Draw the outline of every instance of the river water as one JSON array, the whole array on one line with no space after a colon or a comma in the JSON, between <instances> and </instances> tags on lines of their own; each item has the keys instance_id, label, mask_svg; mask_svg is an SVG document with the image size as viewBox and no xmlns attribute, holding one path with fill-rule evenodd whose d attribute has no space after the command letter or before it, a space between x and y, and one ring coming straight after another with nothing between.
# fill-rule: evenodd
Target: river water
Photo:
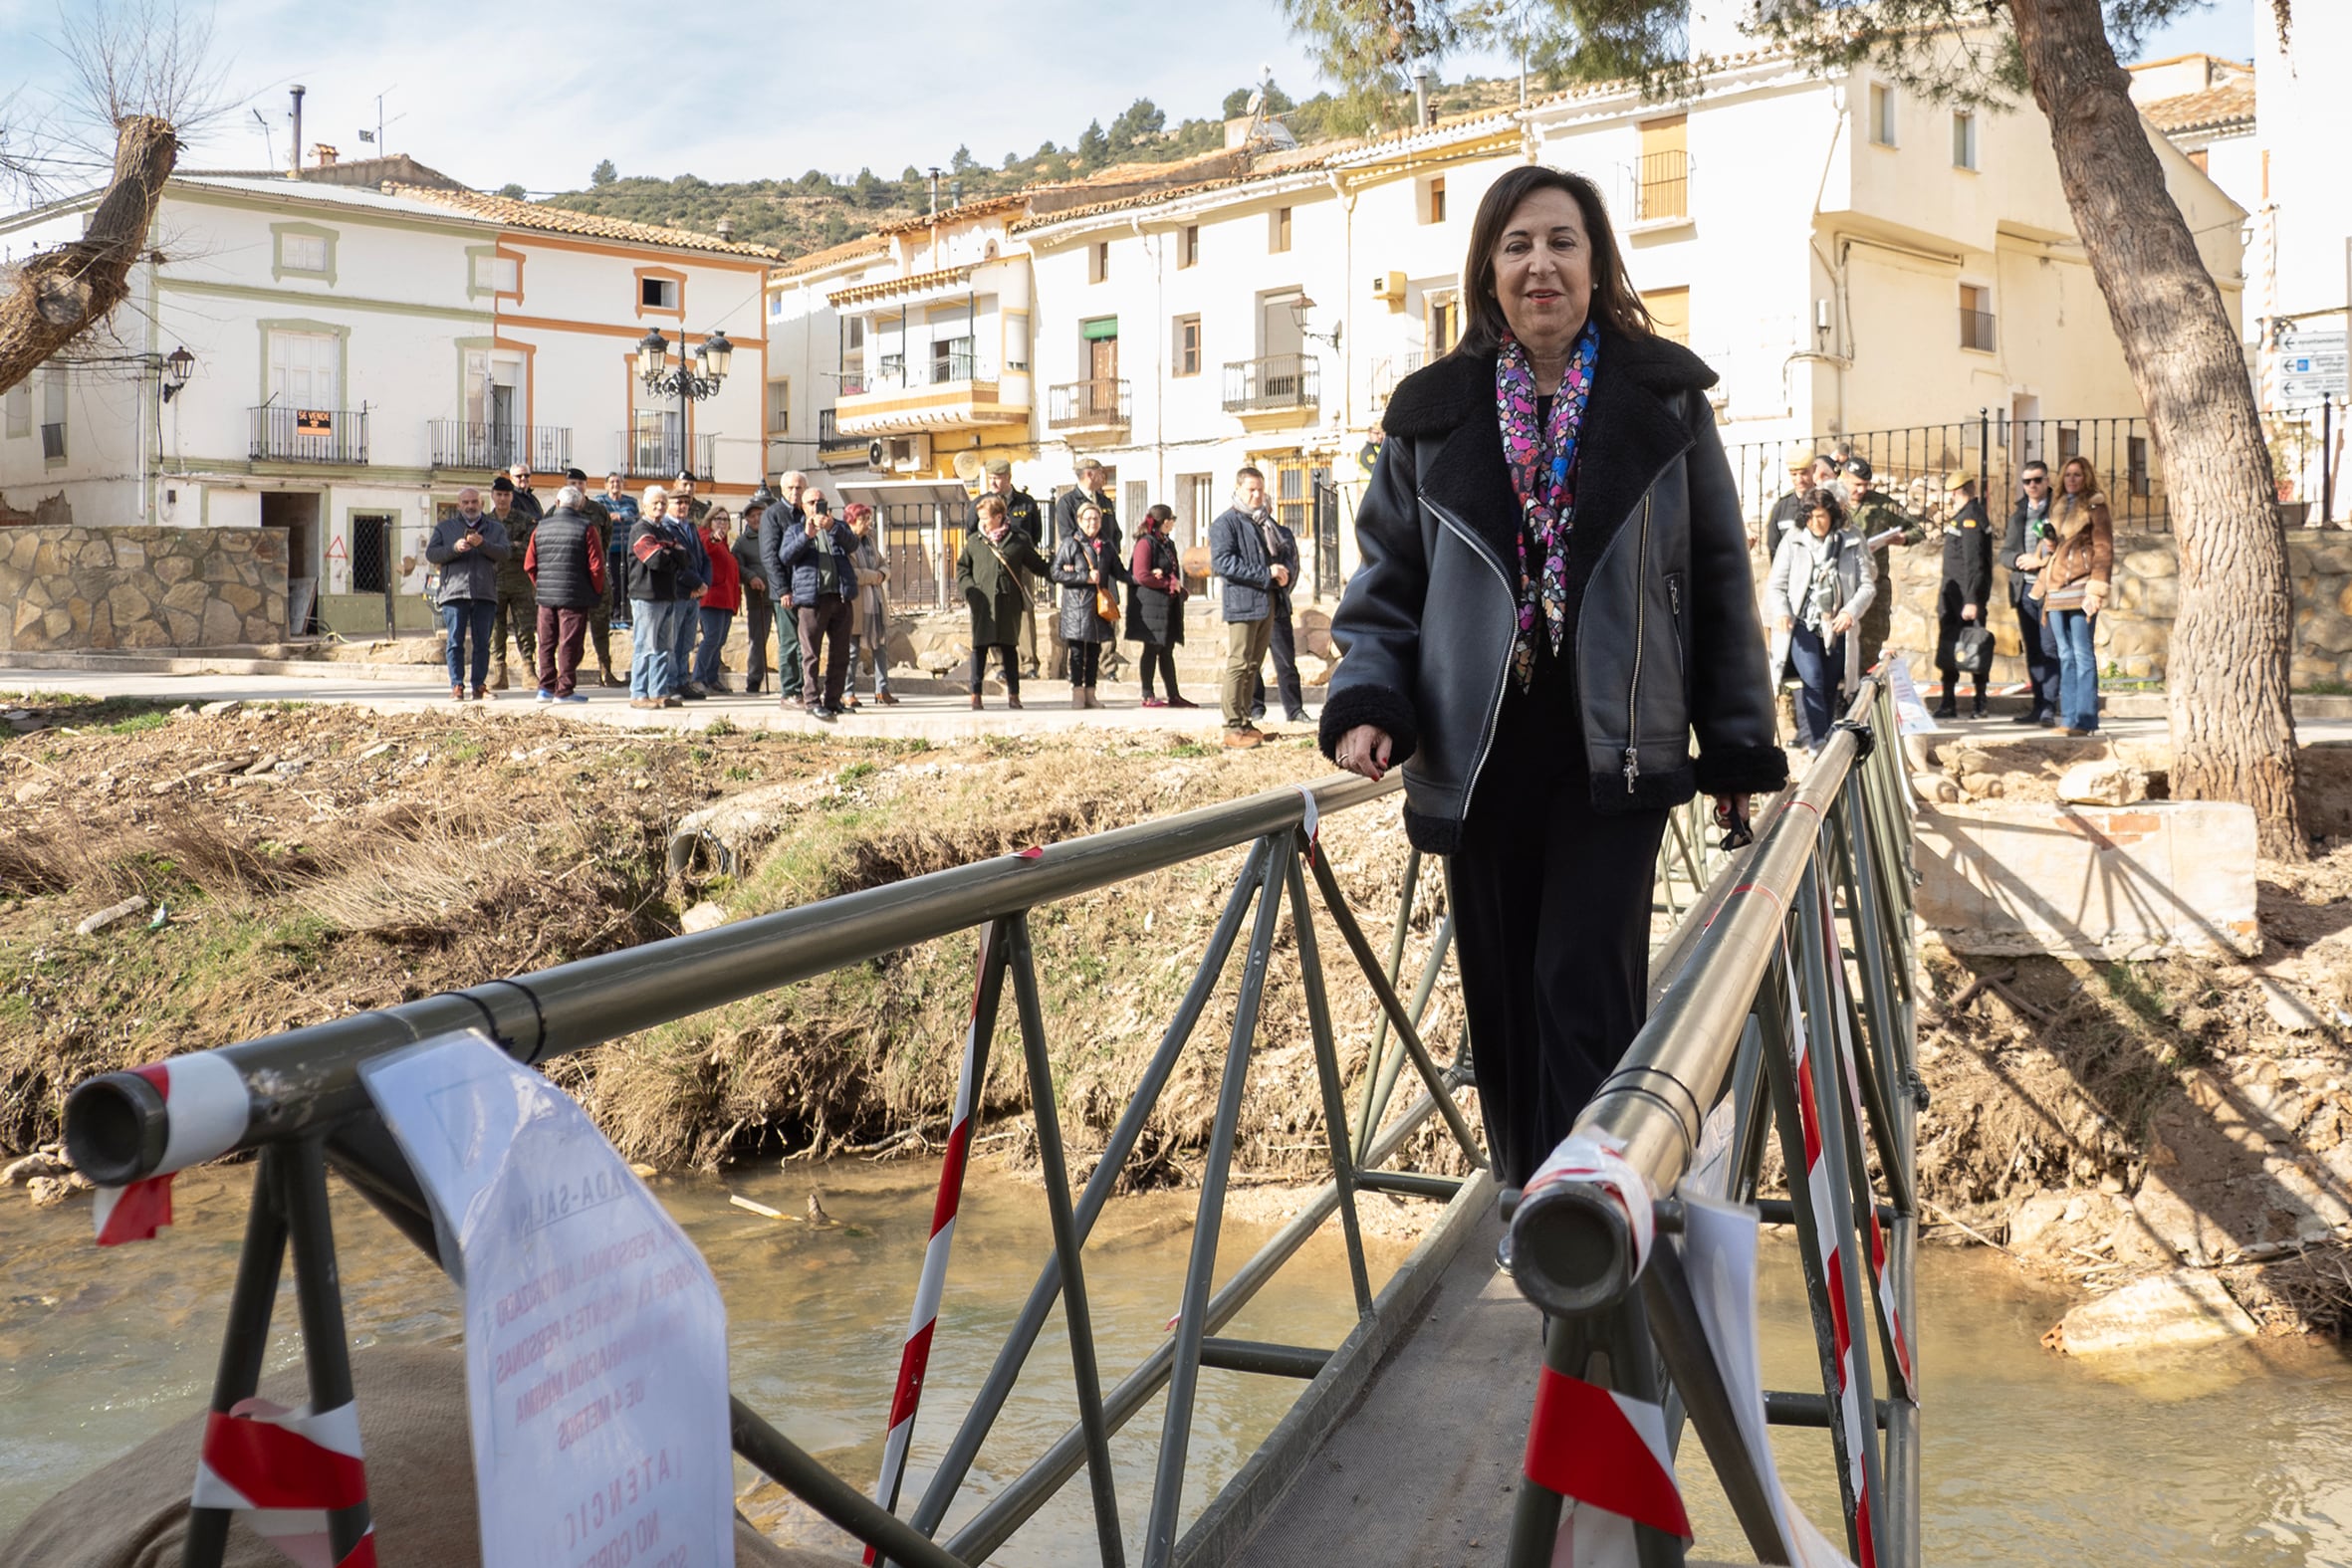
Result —
<instances>
[{"instance_id":1,"label":"river water","mask_svg":"<svg viewBox=\"0 0 2352 1568\"><path fill-rule=\"evenodd\" d=\"M2326 1348L2278 1341L2112 1370L2043 1353L2036 1342L2064 1302L2020 1281L1991 1254L1929 1249L1919 1282L1926 1441L1925 1559L1933 1565L2139 1561L2239 1567L2352 1563L2352 1364ZM32 1212L12 1193L0 1215L0 1539L43 1497L203 1401L209 1382L250 1181L250 1170L187 1172L176 1185L178 1223L157 1241L102 1252L90 1243L86 1204ZM855 1484L871 1485L938 1168L933 1163L834 1164L655 1185L712 1265L727 1296L735 1392ZM968 1184L906 1495L916 1495L1051 1247L1041 1196L1033 1185L980 1167ZM1162 1339L1187 1255L1194 1193L1126 1199L1110 1208L1089 1244L1087 1271L1106 1387ZM460 1325L455 1289L354 1198L336 1205L351 1334L358 1344L454 1339ZM1287 1410L1295 1382L1205 1371L1185 1492L1189 1520ZM1068 1354L1055 1317L948 1524L951 1529L1069 1425ZM1352 1318L1336 1232L1328 1226L1226 1332L1239 1337L1336 1345ZM1767 1234L1763 1302L1767 1376L1777 1388L1818 1386L1792 1250ZM1090 1561L1093 1527L1081 1477L997 1556L1007 1565ZM1132 1544L1147 1506L1161 1405L1156 1399L1113 1444L1123 1521ZM1801 1505L1824 1524L1836 1517L1824 1433L1779 1431L1780 1462ZM1736 1531L1693 1447L1683 1469L1704 1556L1739 1556ZM746 1508L771 1532L817 1544L826 1528L767 1487ZM835 1228L765 1220L728 1204L730 1190L798 1215L815 1187ZM1272 1233L1269 1225L1227 1223L1220 1278ZM1371 1242L1375 1288L1403 1257L1401 1245ZM272 1367L297 1359L287 1293Z\"/></svg>"}]
</instances>

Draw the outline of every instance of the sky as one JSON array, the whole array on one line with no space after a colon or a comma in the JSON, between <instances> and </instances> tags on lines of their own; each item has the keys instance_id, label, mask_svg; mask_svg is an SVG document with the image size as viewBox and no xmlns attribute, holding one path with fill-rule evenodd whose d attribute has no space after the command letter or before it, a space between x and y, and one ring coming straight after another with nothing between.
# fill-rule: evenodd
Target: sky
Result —
<instances>
[{"instance_id":1,"label":"sky","mask_svg":"<svg viewBox=\"0 0 2352 1568\"><path fill-rule=\"evenodd\" d=\"M1294 97L1308 97L1321 85L1272 0L717 0L650 6L613 0L404 1L372 7L275 0L214 0L214 53L235 108L182 158L182 167L258 167L288 154L288 85L306 85L304 142L329 141L347 158L369 154L355 131L374 127L383 94L384 145L482 189L518 182L534 193L580 188L602 157L625 175L795 178L812 167L844 176L947 163L960 144L990 166L1051 139L1067 146L1091 118L1107 123L1137 97L1149 97L1175 120L1214 113L1228 91L1254 82L1265 65ZM58 0L0 0L0 99L36 112L57 55ZM2253 0L2218 0L2150 39L2146 59L2199 50L2241 57L2250 54ZM1475 55L1442 63L1445 77L1508 74L1513 63Z\"/></svg>"}]
</instances>

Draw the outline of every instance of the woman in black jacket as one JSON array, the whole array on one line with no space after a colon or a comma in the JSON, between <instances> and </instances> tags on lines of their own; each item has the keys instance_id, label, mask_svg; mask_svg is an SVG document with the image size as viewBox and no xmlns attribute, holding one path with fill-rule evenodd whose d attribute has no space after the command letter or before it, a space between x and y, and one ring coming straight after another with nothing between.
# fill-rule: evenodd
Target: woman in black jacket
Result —
<instances>
[{"instance_id":1,"label":"woman in black jacket","mask_svg":"<svg viewBox=\"0 0 2352 1568\"><path fill-rule=\"evenodd\" d=\"M1191 708L1197 706L1180 695L1172 650L1183 643L1185 586L1180 555L1168 533L1174 511L1163 504L1150 507L1141 518L1128 574L1133 585L1127 608L1126 637L1144 644L1140 664L1143 708ZM1166 697L1154 696L1154 666L1160 671Z\"/></svg>"},{"instance_id":2,"label":"woman in black jacket","mask_svg":"<svg viewBox=\"0 0 2352 1568\"><path fill-rule=\"evenodd\" d=\"M1374 779L1403 765L1408 834L1422 849L1446 854L1465 1006L1491 1156L1500 1184L1523 1187L1633 1038L1644 1016L1654 861L1668 810L1703 790L1744 821L1750 796L1785 784L1740 506L1705 394L1715 375L1690 351L1657 336L1628 282L1597 187L1577 174L1528 165L1499 178L1479 208L1463 272L1469 320L1460 345L1398 386L1384 414L1386 441L1356 522L1361 559L1330 628L1343 653L1320 720L1322 747L1340 766Z\"/></svg>"},{"instance_id":3,"label":"woman in black jacket","mask_svg":"<svg viewBox=\"0 0 2352 1568\"><path fill-rule=\"evenodd\" d=\"M1099 708L1096 688L1103 648L1114 640L1118 630L1118 584L1124 571L1115 547L1101 537L1101 510L1088 501L1077 508L1075 533L1063 541L1055 559L1051 574L1059 587L1059 631L1068 648L1072 708ZM1100 594L1108 594L1109 617L1099 613Z\"/></svg>"}]
</instances>

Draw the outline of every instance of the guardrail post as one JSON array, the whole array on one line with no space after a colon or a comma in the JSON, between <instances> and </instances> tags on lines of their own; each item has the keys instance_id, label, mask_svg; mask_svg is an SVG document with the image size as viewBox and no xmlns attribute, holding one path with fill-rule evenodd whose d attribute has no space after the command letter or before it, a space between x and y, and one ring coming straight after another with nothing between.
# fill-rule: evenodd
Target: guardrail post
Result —
<instances>
[{"instance_id":1,"label":"guardrail post","mask_svg":"<svg viewBox=\"0 0 2352 1568\"><path fill-rule=\"evenodd\" d=\"M322 1140L314 1136L299 1140L279 1163L286 1228L294 1257L297 1301L312 1412L321 1415L349 1406L353 1399L349 1346L336 1262ZM370 1531L370 1507L364 1496L356 1503L327 1512L332 1561L343 1564Z\"/></svg>"},{"instance_id":2,"label":"guardrail post","mask_svg":"<svg viewBox=\"0 0 2352 1568\"><path fill-rule=\"evenodd\" d=\"M1384 1012L1377 1020L1365 1070L1360 1119L1353 1142L1353 1155L1360 1160L1372 1137L1376 1123L1374 1097L1390 1026ZM1417 891L1422 851L1411 846L1402 880L1402 888L1385 970L1393 986L1399 975L1412 912Z\"/></svg>"},{"instance_id":3,"label":"guardrail post","mask_svg":"<svg viewBox=\"0 0 2352 1568\"><path fill-rule=\"evenodd\" d=\"M237 1264L210 1405L211 1413L226 1416L235 1405L255 1394L268 1350L270 1322L288 1240L282 1194L281 1155L277 1146L265 1146L260 1154L244 1237ZM190 1506L181 1557L182 1568L222 1568L231 1510Z\"/></svg>"},{"instance_id":4,"label":"guardrail post","mask_svg":"<svg viewBox=\"0 0 2352 1568\"><path fill-rule=\"evenodd\" d=\"M1312 843L1299 834L1294 853L1286 856L1286 883L1309 1019L1328 1148L1358 1318L1373 1315L1373 1298L1360 1233L1353 1166L1350 1156L1335 1045L1316 937L1298 855L1314 853Z\"/></svg>"},{"instance_id":5,"label":"guardrail post","mask_svg":"<svg viewBox=\"0 0 2352 1568\"><path fill-rule=\"evenodd\" d=\"M1281 900L1278 884L1270 872L1262 884L1251 943L1245 959L1202 1183L1196 1227L1182 1295L1152 1500L1143 1542L1143 1568L1165 1568L1172 1560L1197 1388L1226 1190ZM1289 854L1289 833L1269 838L1270 853Z\"/></svg>"},{"instance_id":6,"label":"guardrail post","mask_svg":"<svg viewBox=\"0 0 2352 1568\"><path fill-rule=\"evenodd\" d=\"M1454 918L1450 908L1439 924L1408 1008L1409 1017L1417 1029L1426 1015L1428 1002L1442 973L1453 940ZM1392 1099L1407 1053L1401 1049L1386 1053L1380 1060L1376 1084L1370 1081L1372 1076L1367 1066L1367 1084L1371 1092L1371 1103L1360 1147L1367 1150ZM1385 1011L1381 1012L1379 1026L1385 1031L1388 1021Z\"/></svg>"},{"instance_id":7,"label":"guardrail post","mask_svg":"<svg viewBox=\"0 0 2352 1568\"><path fill-rule=\"evenodd\" d=\"M1079 1423L1085 1436L1088 1468L1103 1568L1123 1568L1123 1551L1113 1470L1109 1456L1093 1330L1083 1278L1080 1240L1072 1214L1067 1168L1059 1126L1027 919L1025 914L1009 921L1009 955L1040 1151L1041 1171L1060 1272Z\"/></svg>"},{"instance_id":8,"label":"guardrail post","mask_svg":"<svg viewBox=\"0 0 2352 1568\"><path fill-rule=\"evenodd\" d=\"M1545 1317L1543 1366L1558 1375L1603 1386L1644 1403L1661 1404L1658 1360L1644 1323L1639 1296L1628 1294L1589 1318ZM1506 1568L1550 1568L1565 1499L1527 1475L1522 1466L1505 1560ZM1686 1544L1677 1537L1638 1522L1633 1528L1639 1568L1681 1568L1686 1560Z\"/></svg>"}]
</instances>

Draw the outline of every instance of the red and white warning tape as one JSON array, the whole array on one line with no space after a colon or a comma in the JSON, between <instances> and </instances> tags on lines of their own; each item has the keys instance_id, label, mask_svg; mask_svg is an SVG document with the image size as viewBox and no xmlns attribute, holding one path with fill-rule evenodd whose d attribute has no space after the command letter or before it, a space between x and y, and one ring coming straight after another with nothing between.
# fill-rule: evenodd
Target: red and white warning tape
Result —
<instances>
[{"instance_id":1,"label":"red and white warning tape","mask_svg":"<svg viewBox=\"0 0 2352 1568\"><path fill-rule=\"evenodd\" d=\"M339 1561L331 1555L328 1513L365 1502L366 1490L355 1405L350 1403L321 1414L286 1409L261 1399L250 1399L208 1418L190 1506L245 1511L248 1524L300 1568L375 1568L373 1529Z\"/></svg>"},{"instance_id":2,"label":"red and white warning tape","mask_svg":"<svg viewBox=\"0 0 2352 1568\"><path fill-rule=\"evenodd\" d=\"M1876 1300L1884 1316L1905 1391L1915 1390L1911 1353L1891 1275L1889 1251L1875 1202L1865 1210ZM1855 1128L1865 1125L1843 966L1830 913L1824 899L1821 906L1824 952L1830 956L1831 994L1839 1043L1841 1073Z\"/></svg>"},{"instance_id":3,"label":"red and white warning tape","mask_svg":"<svg viewBox=\"0 0 2352 1568\"><path fill-rule=\"evenodd\" d=\"M1646 1181L1622 1156L1620 1150L1587 1134L1572 1134L1561 1142L1533 1173L1523 1190L1522 1204L1549 1186L1568 1181L1584 1182L1603 1190L1614 1199L1627 1220L1634 1246L1634 1273L1638 1275L1649 1257L1655 1234L1653 1200Z\"/></svg>"},{"instance_id":4,"label":"red and white warning tape","mask_svg":"<svg viewBox=\"0 0 2352 1568\"><path fill-rule=\"evenodd\" d=\"M1809 1073L1809 1044L1795 970L1782 949L1790 1008L1795 1097L1799 1113L1806 1164L1806 1194L1822 1248L1822 1271L1831 1313L1838 1380L1837 1396L1845 1442L1849 1489L1855 1500L1854 1532L1859 1545L1860 1568L1876 1568L1869 1500L1865 1479L1865 1445L1876 1424L1865 1420L1854 1376L1854 1349L1845 1293L1840 1286L1842 1236L1827 1222L1832 1212L1830 1183L1823 1156L1820 1114Z\"/></svg>"},{"instance_id":5,"label":"red and white warning tape","mask_svg":"<svg viewBox=\"0 0 2352 1568\"><path fill-rule=\"evenodd\" d=\"M1540 1372L1523 1467L1526 1478L1564 1497L1628 1521L1646 1524L1689 1540L1693 1534L1676 1479L1662 1407L1545 1369ZM1573 1561L1630 1559L1631 1534L1625 1527L1622 1553L1601 1548L1588 1521L1580 1548L1567 1546L1579 1524L1572 1508L1562 1520L1559 1542Z\"/></svg>"},{"instance_id":6,"label":"red and white warning tape","mask_svg":"<svg viewBox=\"0 0 2352 1568\"><path fill-rule=\"evenodd\" d=\"M874 1497L884 1509L894 1509L905 1470L908 1449L944 1285L970 1146L971 1122L978 1098L982 1047L980 1009L981 994L1000 935L995 923L983 927L966 1043L931 1227L894 1391L881 1468ZM863 1561L875 1562L876 1549L868 1546Z\"/></svg>"},{"instance_id":7,"label":"red and white warning tape","mask_svg":"<svg viewBox=\"0 0 2352 1568\"><path fill-rule=\"evenodd\" d=\"M170 1183L175 1172L217 1157L236 1145L246 1130L251 1105L242 1077L226 1059L211 1051L191 1053L133 1069L152 1084L165 1101L167 1124L166 1146L160 1168L154 1175L119 1188L99 1188L94 1208L95 1230L100 1246L152 1237L158 1228L171 1225Z\"/></svg>"}]
</instances>

